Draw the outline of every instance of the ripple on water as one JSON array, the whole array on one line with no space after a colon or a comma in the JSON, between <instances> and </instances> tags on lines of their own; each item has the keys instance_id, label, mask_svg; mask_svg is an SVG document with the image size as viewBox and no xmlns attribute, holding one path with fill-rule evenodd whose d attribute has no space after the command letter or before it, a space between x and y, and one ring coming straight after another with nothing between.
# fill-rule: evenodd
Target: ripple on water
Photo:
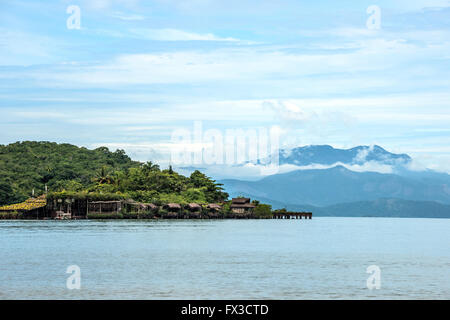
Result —
<instances>
[{"instance_id":1,"label":"ripple on water","mask_svg":"<svg viewBox=\"0 0 450 320\"><path fill-rule=\"evenodd\" d=\"M1 258L0 263L0 299L252 299L450 299L450 285L448 273L450 265L450 232L450 220L438 219L332 218L315 218L311 220L281 221L273 220L183 220L27 221L0 221ZM73 264L81 266L82 290L67 290L65 286L67 278L66 267ZM366 285L366 267L374 264L381 267L381 290L367 290Z\"/></svg>"}]
</instances>

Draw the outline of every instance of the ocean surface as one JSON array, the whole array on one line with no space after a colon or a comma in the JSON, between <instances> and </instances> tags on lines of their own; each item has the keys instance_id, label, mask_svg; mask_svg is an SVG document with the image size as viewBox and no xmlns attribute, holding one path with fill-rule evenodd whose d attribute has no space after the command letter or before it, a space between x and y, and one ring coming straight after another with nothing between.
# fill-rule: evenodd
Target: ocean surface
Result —
<instances>
[{"instance_id":1,"label":"ocean surface","mask_svg":"<svg viewBox=\"0 0 450 320\"><path fill-rule=\"evenodd\" d=\"M354 218L315 217L311 220L154 220L66 221L0 221L0 299L450 299L450 219ZM71 264L80 267L81 289L68 290L66 283L71 274L65 272ZM368 289L366 282L370 274L366 272L370 265L378 265L380 272L380 289Z\"/></svg>"}]
</instances>

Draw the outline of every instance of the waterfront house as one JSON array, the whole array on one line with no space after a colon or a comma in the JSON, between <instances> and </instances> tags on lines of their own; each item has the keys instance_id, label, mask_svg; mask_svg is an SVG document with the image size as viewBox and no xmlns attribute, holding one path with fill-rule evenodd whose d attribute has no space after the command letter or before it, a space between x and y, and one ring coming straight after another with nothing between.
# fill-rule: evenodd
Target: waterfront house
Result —
<instances>
[{"instance_id":1,"label":"waterfront house","mask_svg":"<svg viewBox=\"0 0 450 320\"><path fill-rule=\"evenodd\" d=\"M156 212L158 210L158 206L154 205L156 204L150 203L144 203L143 206L144 206L144 210L152 212Z\"/></svg>"},{"instance_id":2,"label":"waterfront house","mask_svg":"<svg viewBox=\"0 0 450 320\"><path fill-rule=\"evenodd\" d=\"M179 214L181 211L181 205L177 203L168 203L163 206L163 209L167 210L167 217L170 218L177 218Z\"/></svg>"},{"instance_id":3,"label":"waterfront house","mask_svg":"<svg viewBox=\"0 0 450 320\"><path fill-rule=\"evenodd\" d=\"M126 212L137 213L139 214L144 213L154 213L158 210L158 206L152 203L143 203L137 202L133 200L128 200L124 202L124 207L126 211Z\"/></svg>"},{"instance_id":4,"label":"waterfront house","mask_svg":"<svg viewBox=\"0 0 450 320\"><path fill-rule=\"evenodd\" d=\"M186 205L185 208L187 211L187 217L192 218L199 218L201 217L202 209L201 205L200 205L196 203L190 203Z\"/></svg>"},{"instance_id":5,"label":"waterfront house","mask_svg":"<svg viewBox=\"0 0 450 320\"><path fill-rule=\"evenodd\" d=\"M24 202L0 207L0 214L1 212L0 219L1 217L13 219L20 217L34 219L45 218L45 208L47 204L46 198L45 194L41 196L36 198L30 198L25 201Z\"/></svg>"},{"instance_id":6,"label":"waterfront house","mask_svg":"<svg viewBox=\"0 0 450 320\"><path fill-rule=\"evenodd\" d=\"M208 217L213 218L217 218L221 216L222 206L218 204L212 203L213 204L209 204L206 206L207 212Z\"/></svg>"},{"instance_id":7,"label":"waterfront house","mask_svg":"<svg viewBox=\"0 0 450 320\"><path fill-rule=\"evenodd\" d=\"M252 212L255 207L250 201L250 198L246 198L241 197L237 198L233 198L230 207L231 211L236 214L248 214L252 213Z\"/></svg>"},{"instance_id":8,"label":"waterfront house","mask_svg":"<svg viewBox=\"0 0 450 320\"><path fill-rule=\"evenodd\" d=\"M202 209L200 205L196 203L190 203L186 205L186 209L187 209L192 212L198 212L202 210L200 209Z\"/></svg>"},{"instance_id":9,"label":"waterfront house","mask_svg":"<svg viewBox=\"0 0 450 320\"><path fill-rule=\"evenodd\" d=\"M213 204L208 204L207 207L208 210L218 212L222 210L222 206L218 204L212 203Z\"/></svg>"},{"instance_id":10,"label":"waterfront house","mask_svg":"<svg viewBox=\"0 0 450 320\"><path fill-rule=\"evenodd\" d=\"M87 205L88 214L116 214L120 212L122 208L122 201L91 201L93 202L88 202Z\"/></svg>"},{"instance_id":11,"label":"waterfront house","mask_svg":"<svg viewBox=\"0 0 450 320\"><path fill-rule=\"evenodd\" d=\"M139 213L143 213L154 212L158 210L158 206L152 203L136 203L135 206L135 212Z\"/></svg>"},{"instance_id":12,"label":"waterfront house","mask_svg":"<svg viewBox=\"0 0 450 320\"><path fill-rule=\"evenodd\" d=\"M174 212L177 212L182 209L181 208L180 204L176 203L170 203L166 204L162 207L166 210Z\"/></svg>"}]
</instances>

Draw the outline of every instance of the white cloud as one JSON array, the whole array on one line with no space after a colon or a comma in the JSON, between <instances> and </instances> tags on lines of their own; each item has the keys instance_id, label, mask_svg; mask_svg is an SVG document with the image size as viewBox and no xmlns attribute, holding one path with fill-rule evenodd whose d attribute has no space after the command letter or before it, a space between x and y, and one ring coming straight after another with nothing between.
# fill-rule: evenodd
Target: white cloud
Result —
<instances>
[{"instance_id":1,"label":"white cloud","mask_svg":"<svg viewBox=\"0 0 450 320\"><path fill-rule=\"evenodd\" d=\"M145 17L141 15L135 14L131 14L120 12L115 12L110 15L114 18L115 18L126 21L140 21L145 20Z\"/></svg>"},{"instance_id":2,"label":"white cloud","mask_svg":"<svg viewBox=\"0 0 450 320\"><path fill-rule=\"evenodd\" d=\"M428 75L426 84L441 83L439 75L444 71L430 64L420 69L422 61L442 59L444 52L450 52L450 42L414 44L408 41L408 37L387 39L379 37L354 41L355 48L349 51L329 50L319 52L303 51L295 47L285 47L263 46L222 48L213 50L189 50L170 52L123 54L99 64L67 66L63 69L38 70L28 75L49 86L94 87L108 87L121 85L193 83L217 81L241 82L258 84L265 81L307 92L314 92L320 87L322 91L331 90L338 92L352 88L387 88L394 86L413 84L418 85L414 79ZM239 41L233 38L220 37L210 33L195 33L174 29L133 29L130 34L140 38L162 41ZM405 67L407 64L415 65L419 68ZM329 78L322 78L323 74L328 74ZM318 78L311 81L312 75ZM313 82L315 88L310 88Z\"/></svg>"},{"instance_id":3,"label":"white cloud","mask_svg":"<svg viewBox=\"0 0 450 320\"><path fill-rule=\"evenodd\" d=\"M419 129L415 129L416 132L438 132L436 133L445 132L450 132L450 128L423 128Z\"/></svg>"},{"instance_id":4,"label":"white cloud","mask_svg":"<svg viewBox=\"0 0 450 320\"><path fill-rule=\"evenodd\" d=\"M429 170L429 169L450 174L450 152L446 154L439 153L441 154L426 153L420 154L414 154L411 163L407 165L408 170L415 171L420 171Z\"/></svg>"},{"instance_id":5,"label":"white cloud","mask_svg":"<svg viewBox=\"0 0 450 320\"><path fill-rule=\"evenodd\" d=\"M15 65L29 66L34 64L47 63L52 60L52 54L56 51L53 49L55 46L55 41L50 37L42 35L18 31L13 31L6 29L0 27L0 65L4 66Z\"/></svg>"},{"instance_id":6,"label":"white cloud","mask_svg":"<svg viewBox=\"0 0 450 320\"><path fill-rule=\"evenodd\" d=\"M132 35L141 37L141 38L158 41L240 41L234 38L228 37L219 37L211 33L195 33L182 30L166 28L167 29L131 29L129 30Z\"/></svg>"},{"instance_id":7,"label":"white cloud","mask_svg":"<svg viewBox=\"0 0 450 320\"><path fill-rule=\"evenodd\" d=\"M136 7L142 1L138 0L83 0L83 7L85 7L96 10L104 10L108 9L112 7L118 7L122 6L129 7Z\"/></svg>"},{"instance_id":8,"label":"white cloud","mask_svg":"<svg viewBox=\"0 0 450 320\"><path fill-rule=\"evenodd\" d=\"M51 111L46 111L42 110L40 111L16 111L15 110L14 115L19 118L38 119L63 119L70 120L71 118L70 114L64 113L65 112Z\"/></svg>"},{"instance_id":9,"label":"white cloud","mask_svg":"<svg viewBox=\"0 0 450 320\"><path fill-rule=\"evenodd\" d=\"M367 148L363 148L360 150L359 150L357 154L353 160L358 163L360 163L365 162L367 157L373 150L374 146L372 144L371 146Z\"/></svg>"},{"instance_id":10,"label":"white cloud","mask_svg":"<svg viewBox=\"0 0 450 320\"><path fill-rule=\"evenodd\" d=\"M195 167L201 167L204 172L211 176L213 176L218 179L231 178L246 180L256 180L264 176L265 166L249 163L241 166L213 165L209 166L201 164ZM331 165L312 164L307 166L297 166L288 164L277 166L276 171L272 171L268 174L281 174L299 170L318 170L329 169L338 166L342 166L349 170L357 172L376 172L386 174L394 173L393 167L374 162L371 161L361 165L349 165L338 162Z\"/></svg>"}]
</instances>

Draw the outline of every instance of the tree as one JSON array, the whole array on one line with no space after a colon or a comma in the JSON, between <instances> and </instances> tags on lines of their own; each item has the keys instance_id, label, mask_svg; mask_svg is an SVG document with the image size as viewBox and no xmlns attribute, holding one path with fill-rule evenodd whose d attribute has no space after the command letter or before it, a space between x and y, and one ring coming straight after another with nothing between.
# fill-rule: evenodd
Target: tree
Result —
<instances>
[{"instance_id":1,"label":"tree","mask_svg":"<svg viewBox=\"0 0 450 320\"><path fill-rule=\"evenodd\" d=\"M205 175L198 170L195 170L190 177L190 182L193 187L198 188L205 188L206 200L209 202L221 202L228 198L228 193L224 192L224 189L222 188L223 184L218 183Z\"/></svg>"},{"instance_id":2,"label":"tree","mask_svg":"<svg viewBox=\"0 0 450 320\"><path fill-rule=\"evenodd\" d=\"M256 218L268 218L272 217L272 206L267 204L259 204L254 208L253 212Z\"/></svg>"},{"instance_id":3,"label":"tree","mask_svg":"<svg viewBox=\"0 0 450 320\"><path fill-rule=\"evenodd\" d=\"M149 161L142 165L142 169L145 174L147 174L151 172L156 172L160 171L160 169L159 165L155 164L154 164L150 161Z\"/></svg>"},{"instance_id":4,"label":"tree","mask_svg":"<svg viewBox=\"0 0 450 320\"><path fill-rule=\"evenodd\" d=\"M102 166L100 170L97 173L97 174L93 180L93 182L95 182L98 184L111 184L112 182L112 178L110 175L106 166Z\"/></svg>"},{"instance_id":5,"label":"tree","mask_svg":"<svg viewBox=\"0 0 450 320\"><path fill-rule=\"evenodd\" d=\"M224 191L222 185L199 171L193 172L190 177L186 177L174 171L171 165L167 170L161 170L158 165L150 161L143 163L132 161L122 149L111 153L107 147L101 147L93 150L68 144L60 144L48 142L37 142L27 141L14 143L6 146L0 145L0 204L7 204L22 201L29 197L31 189L35 189L37 194L42 194L46 184L51 192L59 192L63 191L81 195L101 193L105 196L120 196L133 198L138 201L163 203L169 200L173 201L206 203L221 202L228 198L228 194Z\"/></svg>"},{"instance_id":6,"label":"tree","mask_svg":"<svg viewBox=\"0 0 450 320\"><path fill-rule=\"evenodd\" d=\"M75 180L69 180L65 185L64 189L68 191L76 191L74 192L82 191L83 187L83 185L77 181Z\"/></svg>"},{"instance_id":7,"label":"tree","mask_svg":"<svg viewBox=\"0 0 450 320\"><path fill-rule=\"evenodd\" d=\"M13 189L12 189L10 184L6 182L0 182L0 204L8 204L12 203L16 200L16 196L14 193Z\"/></svg>"},{"instance_id":8,"label":"tree","mask_svg":"<svg viewBox=\"0 0 450 320\"><path fill-rule=\"evenodd\" d=\"M110 152L107 148L103 147L93 150L68 144L60 144L49 142L24 141L0 146L0 183L7 184L13 191L14 197L10 196L0 201L10 202L19 198L19 202L24 200L29 196L30 190L34 188L38 194L43 193L45 185L48 185L49 190L56 191L66 189L68 181L77 181L86 189L92 185L94 179L105 174L98 174L103 166L112 169L125 172L130 168L139 167L140 163L132 160L121 150Z\"/></svg>"}]
</instances>

